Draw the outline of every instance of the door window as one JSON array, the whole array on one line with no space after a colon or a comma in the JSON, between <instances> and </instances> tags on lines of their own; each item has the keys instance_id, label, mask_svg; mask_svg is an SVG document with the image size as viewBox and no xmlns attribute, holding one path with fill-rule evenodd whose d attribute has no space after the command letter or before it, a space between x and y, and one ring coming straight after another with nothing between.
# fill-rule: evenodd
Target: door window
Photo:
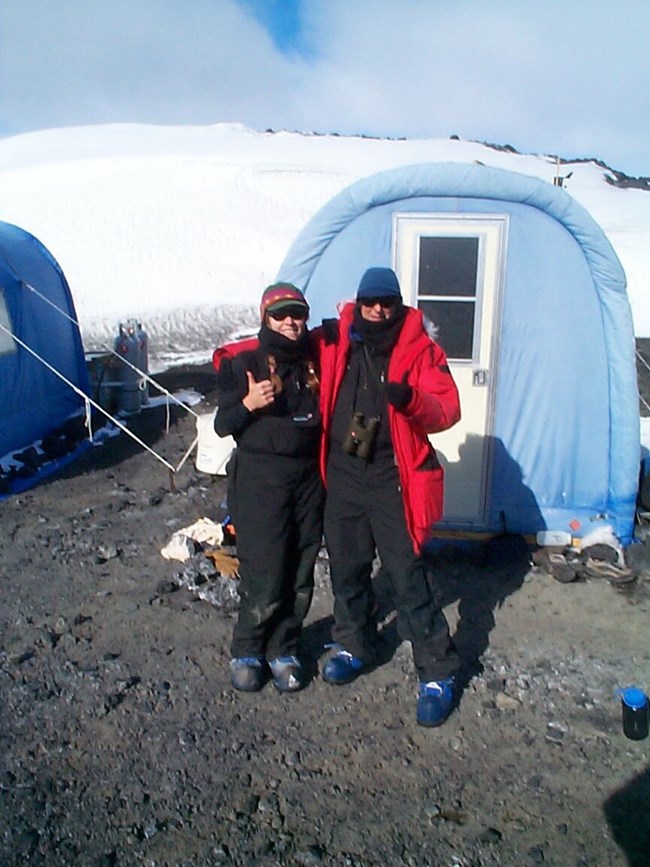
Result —
<instances>
[{"instance_id":1,"label":"door window","mask_svg":"<svg viewBox=\"0 0 650 867\"><path fill-rule=\"evenodd\" d=\"M474 351L474 334L476 318L477 287L479 252L479 237L432 237L420 236L419 241L419 267L416 304L437 327L437 341L445 351L449 359L472 360Z\"/></svg>"}]
</instances>

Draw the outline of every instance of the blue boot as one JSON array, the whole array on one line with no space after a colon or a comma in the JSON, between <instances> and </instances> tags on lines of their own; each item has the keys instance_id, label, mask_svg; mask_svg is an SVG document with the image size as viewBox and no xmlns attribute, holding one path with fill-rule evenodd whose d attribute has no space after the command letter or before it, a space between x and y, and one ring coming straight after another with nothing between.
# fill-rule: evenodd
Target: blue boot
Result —
<instances>
[{"instance_id":1,"label":"blue boot","mask_svg":"<svg viewBox=\"0 0 650 867\"><path fill-rule=\"evenodd\" d=\"M417 723L422 726L433 727L442 725L447 719L453 710L454 696L454 685L455 681L453 677L449 677L439 681L420 682L416 710Z\"/></svg>"},{"instance_id":2,"label":"blue boot","mask_svg":"<svg viewBox=\"0 0 650 867\"><path fill-rule=\"evenodd\" d=\"M268 670L264 657L239 657L231 660L230 664L231 676L231 681L234 688L240 691L253 692L261 690L267 680Z\"/></svg>"},{"instance_id":3,"label":"blue boot","mask_svg":"<svg viewBox=\"0 0 650 867\"><path fill-rule=\"evenodd\" d=\"M322 673L323 680L334 685L343 685L351 682L364 670L365 664L360 660L347 651L341 648L325 663Z\"/></svg>"},{"instance_id":4,"label":"blue boot","mask_svg":"<svg viewBox=\"0 0 650 867\"><path fill-rule=\"evenodd\" d=\"M271 670L274 685L278 691L284 693L291 692L295 692L303 688L305 684L304 672L300 661L294 656L284 656L270 660L268 664Z\"/></svg>"}]
</instances>

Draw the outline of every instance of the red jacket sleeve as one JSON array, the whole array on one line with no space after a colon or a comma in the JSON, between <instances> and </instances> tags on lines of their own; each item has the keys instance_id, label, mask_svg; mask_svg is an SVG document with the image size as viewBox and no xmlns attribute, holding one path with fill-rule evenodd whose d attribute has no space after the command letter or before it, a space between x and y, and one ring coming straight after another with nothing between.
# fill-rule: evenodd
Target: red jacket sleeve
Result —
<instances>
[{"instance_id":1,"label":"red jacket sleeve","mask_svg":"<svg viewBox=\"0 0 650 867\"><path fill-rule=\"evenodd\" d=\"M428 434L446 430L458 422L461 416L459 395L457 387L449 368L444 351L436 344L432 343L417 360L407 375L407 382L412 386L413 394L410 403L404 408L403 413L410 423Z\"/></svg>"}]
</instances>

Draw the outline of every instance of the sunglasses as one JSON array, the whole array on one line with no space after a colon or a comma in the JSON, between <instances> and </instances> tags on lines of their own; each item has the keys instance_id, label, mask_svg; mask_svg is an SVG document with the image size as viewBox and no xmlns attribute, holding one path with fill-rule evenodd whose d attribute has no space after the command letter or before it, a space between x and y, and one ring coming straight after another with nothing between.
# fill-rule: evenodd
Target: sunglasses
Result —
<instances>
[{"instance_id":1,"label":"sunglasses","mask_svg":"<svg viewBox=\"0 0 650 867\"><path fill-rule=\"evenodd\" d=\"M275 311L267 311L268 316L276 321L282 321L288 317L298 321L306 320L308 312L303 306L287 306Z\"/></svg>"},{"instance_id":2,"label":"sunglasses","mask_svg":"<svg viewBox=\"0 0 650 867\"><path fill-rule=\"evenodd\" d=\"M361 305L365 307L374 307L379 304L383 309L393 309L399 305L399 299L395 297L377 297L375 298L364 298L360 299Z\"/></svg>"}]
</instances>

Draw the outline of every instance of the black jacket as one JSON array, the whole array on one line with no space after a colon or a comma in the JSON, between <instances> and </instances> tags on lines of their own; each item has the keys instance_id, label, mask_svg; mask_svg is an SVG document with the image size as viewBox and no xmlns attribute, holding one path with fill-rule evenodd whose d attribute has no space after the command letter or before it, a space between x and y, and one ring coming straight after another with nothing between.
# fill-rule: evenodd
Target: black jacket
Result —
<instances>
[{"instance_id":1,"label":"black jacket","mask_svg":"<svg viewBox=\"0 0 650 867\"><path fill-rule=\"evenodd\" d=\"M248 391L246 371L250 371L257 382L270 378L269 351L260 346L255 350L241 353L233 359L225 359L220 366L217 381L219 405L215 420L215 430L219 436L232 435L241 450L252 453L296 457L314 457L318 455L321 420L318 403L318 395L307 387L307 373L306 358L298 357L290 361L277 361L275 371L282 381L282 388L271 405L261 410L250 411L241 403Z\"/></svg>"}]
</instances>

